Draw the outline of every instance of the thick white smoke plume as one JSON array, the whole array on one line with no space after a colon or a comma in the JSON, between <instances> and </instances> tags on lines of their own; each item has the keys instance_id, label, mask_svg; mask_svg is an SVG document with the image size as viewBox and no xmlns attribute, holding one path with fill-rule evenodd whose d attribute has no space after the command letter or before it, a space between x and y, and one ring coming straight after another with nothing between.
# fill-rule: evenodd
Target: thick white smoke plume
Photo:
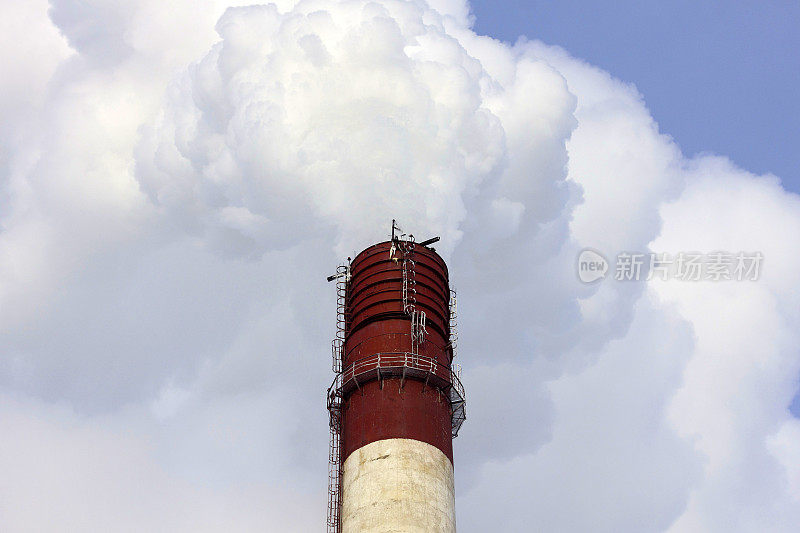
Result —
<instances>
[{"instance_id":1,"label":"thick white smoke plume","mask_svg":"<svg viewBox=\"0 0 800 533\"><path fill-rule=\"evenodd\" d=\"M421 239L438 234L460 296L460 356L469 400L469 418L455 444L459 531L794 531L800 520L800 422L788 411L800 376L798 313L800 201L771 176L753 176L721 157L686 158L654 122L636 89L554 47L525 39L511 46L472 32L468 5L457 0L307 1L236 7L225 1L37 1L3 4L0 114L0 531L41 531L314 531L323 527L326 498L328 345L333 329L333 293L324 279L344 257L388 235L391 218ZM585 246L605 252L758 251L765 257L761 278L751 282L578 282L574 261Z\"/></svg>"}]
</instances>

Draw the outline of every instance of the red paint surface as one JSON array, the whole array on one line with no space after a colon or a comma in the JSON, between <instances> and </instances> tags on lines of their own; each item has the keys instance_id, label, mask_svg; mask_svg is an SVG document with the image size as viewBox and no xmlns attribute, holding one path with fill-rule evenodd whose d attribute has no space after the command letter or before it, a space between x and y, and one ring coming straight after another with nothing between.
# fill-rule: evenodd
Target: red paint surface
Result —
<instances>
[{"instance_id":1,"label":"red paint surface","mask_svg":"<svg viewBox=\"0 0 800 533\"><path fill-rule=\"evenodd\" d=\"M433 445L439 449L452 461L451 413L449 404L445 396L438 389L427 386L421 381L408 379L404 382L402 392L399 388L400 379L385 379L381 389L379 381L371 381L361 386L361 390L353 391L343 409L343 459L347 458L352 452L369 443L390 438L405 438L418 440Z\"/></svg>"},{"instance_id":2,"label":"red paint surface","mask_svg":"<svg viewBox=\"0 0 800 533\"><path fill-rule=\"evenodd\" d=\"M451 412L447 396L439 389L418 379L401 379L392 377L380 380L374 379L349 392L343 403L342 450L344 460L355 450L374 441L390 438L411 438L434 445L452 460ZM402 255L396 250L397 263L389 258L390 242L383 242L365 249L351 262L351 278L348 287L348 317L344 366L375 353L411 351L410 320L403 311L402 292ZM453 355L448 347L449 329L449 289L447 268L443 260L434 251L416 245L413 255L416 273L417 309L426 311L427 340L419 347L418 354L434 358L449 369Z\"/></svg>"}]
</instances>

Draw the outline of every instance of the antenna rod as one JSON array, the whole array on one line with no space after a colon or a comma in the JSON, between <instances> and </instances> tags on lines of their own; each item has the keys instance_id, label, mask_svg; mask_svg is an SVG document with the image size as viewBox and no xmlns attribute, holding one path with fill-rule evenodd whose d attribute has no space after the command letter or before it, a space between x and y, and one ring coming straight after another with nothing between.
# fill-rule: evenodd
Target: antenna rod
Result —
<instances>
[{"instance_id":1,"label":"antenna rod","mask_svg":"<svg viewBox=\"0 0 800 533\"><path fill-rule=\"evenodd\" d=\"M439 241L440 237L437 236L429 239L422 242L418 243L418 245L423 246L427 246L434 243Z\"/></svg>"}]
</instances>

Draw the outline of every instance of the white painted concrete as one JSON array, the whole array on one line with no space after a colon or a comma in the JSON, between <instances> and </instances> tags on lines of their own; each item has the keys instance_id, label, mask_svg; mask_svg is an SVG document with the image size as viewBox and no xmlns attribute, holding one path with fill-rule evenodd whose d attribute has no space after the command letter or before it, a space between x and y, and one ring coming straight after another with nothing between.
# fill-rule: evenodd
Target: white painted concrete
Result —
<instances>
[{"instance_id":1,"label":"white painted concrete","mask_svg":"<svg viewBox=\"0 0 800 533\"><path fill-rule=\"evenodd\" d=\"M371 443L352 453L344 463L342 486L342 533L455 533L454 489L453 464L437 447L411 439L388 439Z\"/></svg>"}]
</instances>

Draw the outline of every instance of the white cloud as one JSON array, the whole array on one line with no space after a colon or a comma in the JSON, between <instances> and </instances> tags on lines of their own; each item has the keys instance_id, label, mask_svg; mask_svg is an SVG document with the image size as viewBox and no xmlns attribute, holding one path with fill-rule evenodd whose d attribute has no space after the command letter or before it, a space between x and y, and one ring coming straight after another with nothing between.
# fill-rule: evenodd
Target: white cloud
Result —
<instances>
[{"instance_id":1,"label":"white cloud","mask_svg":"<svg viewBox=\"0 0 800 533\"><path fill-rule=\"evenodd\" d=\"M461 1L301 1L226 9L228 2L53 2L49 12L42 2L6 7L2 87L0 214L0 468L0 530L259 530L266 522L283 531L307 531L323 526L327 427L323 393L329 382L328 342L333 328L333 293L324 278L344 256L388 234L391 217L422 237L438 234L460 297L461 355L471 415L456 443L459 530L549 531L791 531L800 511L796 465L798 424L786 409L798 386L797 245L800 204L774 177L755 177L718 156L686 160L669 137L659 131L637 90L559 49L524 40L512 46L472 33L468 6ZM620 251L761 250L765 258L762 278L750 283L579 283L573 269L577 252L588 245L610 256Z\"/></svg>"},{"instance_id":2,"label":"white cloud","mask_svg":"<svg viewBox=\"0 0 800 533\"><path fill-rule=\"evenodd\" d=\"M281 531L310 531L324 518L323 513L309 508L309 502L292 490L258 482L212 486L173 475L156 460L151 440L137 430L136 420L119 413L112 419L88 420L63 407L47 406L31 401L23 401L4 395L0 411L3 439L0 445L0 462L5 480L0 486L0 514L5 531L240 531L254 531L269 523Z\"/></svg>"},{"instance_id":3,"label":"white cloud","mask_svg":"<svg viewBox=\"0 0 800 533\"><path fill-rule=\"evenodd\" d=\"M659 283L657 291L665 301L674 302L691 323L697 339L695 352L684 371L684 384L673 400L669 417L682 436L693 441L705 459L704 482L693 494L688 508L674 527L675 531L702 529L734 531L754 531L768 524L771 531L792 531L800 518L800 508L788 474L779 460L792 452L783 446L777 456L769 447L777 435L791 431L796 423L787 409L796 391L800 365L797 349L798 298L792 288L800 281L800 263L786 238L800 228L800 198L783 191L775 179L753 177L718 158L704 158L691 163L688 187L678 201L663 208L664 230L652 246L657 249L759 251L765 256L760 282L675 284Z\"/></svg>"}]
</instances>

